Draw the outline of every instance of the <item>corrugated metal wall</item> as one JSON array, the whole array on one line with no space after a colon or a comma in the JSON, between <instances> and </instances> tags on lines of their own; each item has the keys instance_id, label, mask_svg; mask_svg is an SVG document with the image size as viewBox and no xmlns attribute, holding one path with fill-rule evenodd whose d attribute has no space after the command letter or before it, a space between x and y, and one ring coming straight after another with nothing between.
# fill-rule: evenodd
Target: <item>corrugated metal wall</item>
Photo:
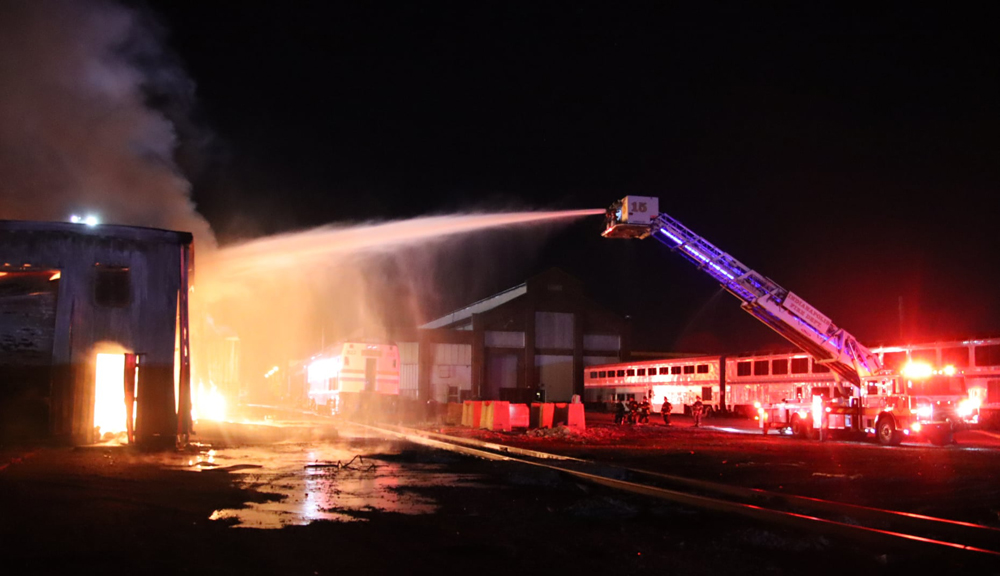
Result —
<instances>
[{"instance_id":1,"label":"corrugated metal wall","mask_svg":"<svg viewBox=\"0 0 1000 576\"><path fill-rule=\"evenodd\" d=\"M535 329L535 347L543 349L574 349L574 315L570 313L548 312L536 312L535 317L536 324Z\"/></svg>"},{"instance_id":2,"label":"corrugated metal wall","mask_svg":"<svg viewBox=\"0 0 1000 576\"><path fill-rule=\"evenodd\" d=\"M593 351L616 351L621 349L621 337L618 335L586 334L583 337L583 344L584 350Z\"/></svg>"},{"instance_id":3,"label":"corrugated metal wall","mask_svg":"<svg viewBox=\"0 0 1000 576\"><path fill-rule=\"evenodd\" d=\"M545 400L549 402L568 402L573 394L573 355L536 355L535 364L538 369L539 377L539 385L545 390Z\"/></svg>"},{"instance_id":4,"label":"corrugated metal wall","mask_svg":"<svg viewBox=\"0 0 1000 576\"><path fill-rule=\"evenodd\" d=\"M471 391L472 346L467 344L434 344L431 377L432 396L436 401L445 402L452 400L457 402L458 398L449 398L451 391L460 395L462 390Z\"/></svg>"},{"instance_id":5,"label":"corrugated metal wall","mask_svg":"<svg viewBox=\"0 0 1000 576\"><path fill-rule=\"evenodd\" d=\"M400 354L400 394L405 397L414 398L418 398L419 388L419 343L415 342L397 342L397 346Z\"/></svg>"}]
</instances>

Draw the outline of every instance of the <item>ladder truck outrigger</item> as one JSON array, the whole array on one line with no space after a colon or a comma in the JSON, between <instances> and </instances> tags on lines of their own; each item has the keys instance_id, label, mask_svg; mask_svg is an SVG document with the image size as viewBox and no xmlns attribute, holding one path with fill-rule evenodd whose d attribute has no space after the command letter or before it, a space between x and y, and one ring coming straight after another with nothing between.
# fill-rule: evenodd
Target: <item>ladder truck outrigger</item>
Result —
<instances>
[{"instance_id":1,"label":"ladder truck outrigger","mask_svg":"<svg viewBox=\"0 0 1000 576\"><path fill-rule=\"evenodd\" d=\"M758 417L764 435L770 430L788 431L798 436L825 439L834 431L857 437L874 435L882 445L897 445L905 439L924 438L937 445L953 443L953 432L978 422L978 406L968 396L963 376L950 366L940 369L921 364L910 364L899 372L884 369L880 358L849 333L800 297L747 266L691 231L674 218L660 212L657 197L627 196L608 208L603 236L609 238L655 238L711 276L740 301L743 309L830 369L835 375L834 386L815 386L801 397L758 407Z\"/></svg>"}]
</instances>

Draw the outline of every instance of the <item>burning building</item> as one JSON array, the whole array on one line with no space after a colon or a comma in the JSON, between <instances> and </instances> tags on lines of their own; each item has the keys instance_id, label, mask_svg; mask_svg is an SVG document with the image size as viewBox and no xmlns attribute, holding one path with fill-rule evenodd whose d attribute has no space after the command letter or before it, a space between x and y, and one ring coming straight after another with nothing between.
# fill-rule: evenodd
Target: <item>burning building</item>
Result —
<instances>
[{"instance_id":1,"label":"burning building","mask_svg":"<svg viewBox=\"0 0 1000 576\"><path fill-rule=\"evenodd\" d=\"M103 435L125 433L129 440L144 445L172 445L190 432L190 360L188 332L188 286L193 269L191 233L126 226L24 221L0 221L0 437L4 442L46 438L76 444L92 442Z\"/></svg>"}]
</instances>

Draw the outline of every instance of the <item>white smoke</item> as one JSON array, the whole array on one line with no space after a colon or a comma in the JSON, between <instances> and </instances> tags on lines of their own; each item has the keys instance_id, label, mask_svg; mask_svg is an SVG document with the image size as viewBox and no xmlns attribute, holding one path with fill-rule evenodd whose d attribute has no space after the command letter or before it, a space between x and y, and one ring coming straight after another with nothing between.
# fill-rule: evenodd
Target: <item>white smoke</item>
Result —
<instances>
[{"instance_id":1,"label":"white smoke","mask_svg":"<svg viewBox=\"0 0 1000 576\"><path fill-rule=\"evenodd\" d=\"M94 213L105 223L156 227L193 232L199 247L214 247L214 236L206 220L196 212L188 181L182 176L173 158L178 144L174 123L162 112L147 105L152 95L192 93L193 83L170 59L149 16L113 2L94 0L5 0L0 8L0 219L65 220L73 213Z\"/></svg>"}]
</instances>

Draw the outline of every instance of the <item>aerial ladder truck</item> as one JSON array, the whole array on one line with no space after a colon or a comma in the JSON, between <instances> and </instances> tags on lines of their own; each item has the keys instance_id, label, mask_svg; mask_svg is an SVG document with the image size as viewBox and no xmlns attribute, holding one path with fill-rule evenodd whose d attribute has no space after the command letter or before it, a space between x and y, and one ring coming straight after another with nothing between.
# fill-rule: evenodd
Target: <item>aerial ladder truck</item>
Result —
<instances>
[{"instance_id":1,"label":"aerial ladder truck","mask_svg":"<svg viewBox=\"0 0 1000 576\"><path fill-rule=\"evenodd\" d=\"M924 438L937 445L952 443L954 430L978 422L978 407L968 396L963 378L952 366L937 370L927 365L911 365L898 373L884 368L879 357L802 298L755 271L693 232L671 216L660 212L657 197L627 196L608 208L603 236L609 238L655 238L717 281L740 301L743 309L835 373L836 385L814 387L808 395L757 407L762 431L787 430L799 436L826 439L833 430L853 436L874 435L881 444L898 445L905 438Z\"/></svg>"}]
</instances>

